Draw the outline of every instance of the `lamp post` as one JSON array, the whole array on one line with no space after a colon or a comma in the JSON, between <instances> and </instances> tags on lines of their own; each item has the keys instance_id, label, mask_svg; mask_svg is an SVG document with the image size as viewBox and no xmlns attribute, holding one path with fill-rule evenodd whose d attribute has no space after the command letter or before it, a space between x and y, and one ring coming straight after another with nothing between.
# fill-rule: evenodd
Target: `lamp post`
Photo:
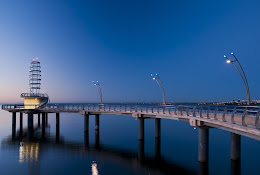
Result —
<instances>
[{"instance_id":1,"label":"lamp post","mask_svg":"<svg viewBox=\"0 0 260 175\"><path fill-rule=\"evenodd\" d=\"M236 57L232 51L231 54L234 58L236 60L232 60L230 59L225 55L224 54L224 58L228 59L225 61L229 64L230 62L235 68L238 72L242 79L245 87L246 88L247 98L247 105L250 105L250 95L249 88L246 76L242 67L240 63ZM233 63L237 62L239 66L239 68ZM240 67L240 71L239 69ZM242 74L241 72L242 70Z\"/></svg>"},{"instance_id":2,"label":"lamp post","mask_svg":"<svg viewBox=\"0 0 260 175\"><path fill-rule=\"evenodd\" d=\"M166 105L165 100L165 95L163 85L161 80L158 74L156 73L153 75L152 73L151 76L153 79L154 80L156 81L160 88L163 98L163 104L161 105Z\"/></svg>"},{"instance_id":3,"label":"lamp post","mask_svg":"<svg viewBox=\"0 0 260 175\"><path fill-rule=\"evenodd\" d=\"M101 88L99 82L99 81L94 82L96 81L92 81L92 82L97 89L100 96L101 106L102 104L102 93Z\"/></svg>"}]
</instances>

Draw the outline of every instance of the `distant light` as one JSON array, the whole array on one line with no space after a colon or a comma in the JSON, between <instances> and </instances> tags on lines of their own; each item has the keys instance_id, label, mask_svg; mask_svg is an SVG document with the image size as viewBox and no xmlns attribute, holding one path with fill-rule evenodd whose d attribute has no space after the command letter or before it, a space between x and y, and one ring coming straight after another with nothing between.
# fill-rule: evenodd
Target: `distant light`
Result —
<instances>
[{"instance_id":1,"label":"distant light","mask_svg":"<svg viewBox=\"0 0 260 175\"><path fill-rule=\"evenodd\" d=\"M98 80L97 83L99 82Z\"/></svg>"},{"instance_id":2,"label":"distant light","mask_svg":"<svg viewBox=\"0 0 260 175\"><path fill-rule=\"evenodd\" d=\"M35 59L38 60L38 58Z\"/></svg>"},{"instance_id":3,"label":"distant light","mask_svg":"<svg viewBox=\"0 0 260 175\"><path fill-rule=\"evenodd\" d=\"M153 80L157 79L155 78L154 76Z\"/></svg>"},{"instance_id":4,"label":"distant light","mask_svg":"<svg viewBox=\"0 0 260 175\"><path fill-rule=\"evenodd\" d=\"M150 75L153 76L153 74Z\"/></svg>"},{"instance_id":5,"label":"distant light","mask_svg":"<svg viewBox=\"0 0 260 175\"><path fill-rule=\"evenodd\" d=\"M34 60L35 59L31 60L34 61Z\"/></svg>"},{"instance_id":6,"label":"distant light","mask_svg":"<svg viewBox=\"0 0 260 175\"><path fill-rule=\"evenodd\" d=\"M231 52L231 56L232 55L235 53Z\"/></svg>"},{"instance_id":7,"label":"distant light","mask_svg":"<svg viewBox=\"0 0 260 175\"><path fill-rule=\"evenodd\" d=\"M231 61L229 60L225 61L228 63L231 63Z\"/></svg>"},{"instance_id":8,"label":"distant light","mask_svg":"<svg viewBox=\"0 0 260 175\"><path fill-rule=\"evenodd\" d=\"M156 73L155 75L157 76L159 74Z\"/></svg>"},{"instance_id":9,"label":"distant light","mask_svg":"<svg viewBox=\"0 0 260 175\"><path fill-rule=\"evenodd\" d=\"M224 55L224 58L226 58L226 55Z\"/></svg>"}]
</instances>

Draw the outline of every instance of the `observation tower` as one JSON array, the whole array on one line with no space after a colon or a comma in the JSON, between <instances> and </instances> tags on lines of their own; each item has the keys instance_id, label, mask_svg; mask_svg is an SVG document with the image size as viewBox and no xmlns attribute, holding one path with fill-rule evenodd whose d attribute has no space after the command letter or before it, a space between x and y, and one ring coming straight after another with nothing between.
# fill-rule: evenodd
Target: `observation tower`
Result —
<instances>
[{"instance_id":1,"label":"observation tower","mask_svg":"<svg viewBox=\"0 0 260 175\"><path fill-rule=\"evenodd\" d=\"M24 108L27 109L34 109L39 108L44 105L48 103L49 99L48 94L46 93L41 94L40 92L41 78L41 67L38 58L32 60L29 69L29 85L30 93L22 93L20 97L24 99Z\"/></svg>"}]
</instances>

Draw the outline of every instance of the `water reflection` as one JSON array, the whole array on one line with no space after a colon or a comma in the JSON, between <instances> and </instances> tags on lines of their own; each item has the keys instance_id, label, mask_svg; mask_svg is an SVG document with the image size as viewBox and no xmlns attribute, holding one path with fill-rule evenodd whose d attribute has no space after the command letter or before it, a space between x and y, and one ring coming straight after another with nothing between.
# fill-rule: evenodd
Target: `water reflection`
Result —
<instances>
[{"instance_id":1,"label":"water reflection","mask_svg":"<svg viewBox=\"0 0 260 175\"><path fill-rule=\"evenodd\" d=\"M20 163L29 162L36 162L38 161L39 153L39 143L27 142L20 142L19 153L19 161Z\"/></svg>"},{"instance_id":2,"label":"water reflection","mask_svg":"<svg viewBox=\"0 0 260 175\"><path fill-rule=\"evenodd\" d=\"M106 161L109 165L113 166L108 168L118 171L122 171L117 173L121 174L124 172L116 167L127 167L128 171L130 169L138 174L142 172L141 174L159 174L157 175L166 174L196 174L196 171L185 168L169 162L160 156L160 141L158 140L156 141L157 145L155 149L157 153L152 157L144 154L144 140L139 140L139 148L134 152L126 150L121 150L120 148L116 148L103 145L99 140L99 133L96 133L95 142L94 144L89 144L88 137L88 133L86 133L85 138L82 142L65 142L63 137L57 142L56 138L56 134L52 135L49 133L46 134L44 140L42 137L41 128L38 128L34 135L34 140L32 141L25 138L18 138L16 140L12 140L12 135L2 141L2 148L13 149L19 148L19 163L28 163L34 166L28 166L29 170L33 175L36 171L38 173L42 171L40 165L44 158L45 159L49 160L48 154L48 150L55 150L52 154L51 159L55 159L55 156L64 155L70 155L72 151L74 156L76 152L79 153L79 159L82 160L80 157L87 157L87 159L94 159L102 162ZM99 174L98 168L97 161L93 161L90 165L91 170L93 175ZM104 162L99 169L103 170L104 166ZM87 171L86 169L81 169L80 172ZM25 141L20 142L21 139ZM57 151L59 154L56 154ZM41 160L38 158L41 157Z\"/></svg>"},{"instance_id":3,"label":"water reflection","mask_svg":"<svg viewBox=\"0 0 260 175\"><path fill-rule=\"evenodd\" d=\"M92 171L92 175L98 175L99 173L98 174L97 163L94 161L93 160L91 167Z\"/></svg>"}]
</instances>

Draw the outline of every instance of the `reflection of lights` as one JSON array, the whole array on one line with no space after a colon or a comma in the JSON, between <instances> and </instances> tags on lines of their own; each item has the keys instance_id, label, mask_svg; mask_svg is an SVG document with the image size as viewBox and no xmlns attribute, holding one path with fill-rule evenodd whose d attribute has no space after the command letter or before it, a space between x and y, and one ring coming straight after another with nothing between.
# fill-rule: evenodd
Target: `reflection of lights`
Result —
<instances>
[{"instance_id":1,"label":"reflection of lights","mask_svg":"<svg viewBox=\"0 0 260 175\"><path fill-rule=\"evenodd\" d=\"M19 161L20 163L27 162L36 162L38 161L39 153L39 143L28 143L20 142L19 153Z\"/></svg>"},{"instance_id":2,"label":"reflection of lights","mask_svg":"<svg viewBox=\"0 0 260 175\"><path fill-rule=\"evenodd\" d=\"M94 161L93 160L91 167L92 171L92 175L98 175L97 163Z\"/></svg>"}]
</instances>

